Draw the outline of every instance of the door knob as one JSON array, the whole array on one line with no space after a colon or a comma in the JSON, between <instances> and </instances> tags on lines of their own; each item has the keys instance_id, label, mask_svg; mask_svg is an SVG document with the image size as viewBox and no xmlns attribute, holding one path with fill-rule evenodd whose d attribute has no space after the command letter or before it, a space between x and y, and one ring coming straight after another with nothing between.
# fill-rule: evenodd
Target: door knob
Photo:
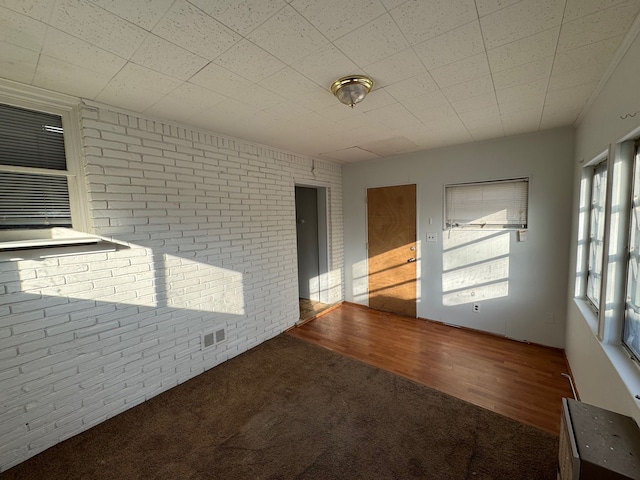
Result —
<instances>
[{"instance_id":1,"label":"door knob","mask_svg":"<svg viewBox=\"0 0 640 480\"><path fill-rule=\"evenodd\" d=\"M417 260L413 257L412 257L408 259L407 262L412 263L416 261Z\"/></svg>"}]
</instances>

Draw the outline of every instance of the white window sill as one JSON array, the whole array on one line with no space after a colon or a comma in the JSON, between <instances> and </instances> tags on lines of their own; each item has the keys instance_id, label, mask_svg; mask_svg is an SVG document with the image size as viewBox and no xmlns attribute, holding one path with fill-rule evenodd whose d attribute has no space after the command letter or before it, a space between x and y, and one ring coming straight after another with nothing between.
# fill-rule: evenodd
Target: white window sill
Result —
<instances>
[{"instance_id":1,"label":"white window sill","mask_svg":"<svg viewBox=\"0 0 640 480\"><path fill-rule=\"evenodd\" d=\"M598 337L598 315L588 301L583 298L573 298L579 310L602 349L628 390L631 396L636 399L636 404L640 409L640 400L635 396L640 394L640 365L632 359L628 351L620 344L609 343L601 342Z\"/></svg>"},{"instance_id":2,"label":"white window sill","mask_svg":"<svg viewBox=\"0 0 640 480\"><path fill-rule=\"evenodd\" d=\"M57 227L52 229L32 230L14 230L0 231L0 262L46 258L50 257L114 251L121 245L98 236L87 234L70 229Z\"/></svg>"},{"instance_id":3,"label":"white window sill","mask_svg":"<svg viewBox=\"0 0 640 480\"><path fill-rule=\"evenodd\" d=\"M597 313L592 306L589 301L584 298L574 298L574 302L575 302L580 312L586 321L590 328L593 334L598 338L598 327L599 321Z\"/></svg>"}]
</instances>

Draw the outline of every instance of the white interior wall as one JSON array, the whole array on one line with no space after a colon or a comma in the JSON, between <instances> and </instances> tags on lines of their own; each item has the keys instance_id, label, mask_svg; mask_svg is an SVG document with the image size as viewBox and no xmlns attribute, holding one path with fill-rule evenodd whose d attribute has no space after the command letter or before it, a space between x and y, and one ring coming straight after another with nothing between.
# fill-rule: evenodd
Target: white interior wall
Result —
<instances>
[{"instance_id":1,"label":"white interior wall","mask_svg":"<svg viewBox=\"0 0 640 480\"><path fill-rule=\"evenodd\" d=\"M578 126L576 134L576 152L574 166L574 192L569 281L567 308L567 330L566 353L581 397L584 401L634 417L640 423L640 402L633 397L640 393L640 368L634 364L619 346L603 344L596 338L597 324L585 309L581 310L574 300L576 263L576 243L578 236L578 225L579 185L583 167L581 162L588 162L602 152L607 150L610 144L618 142L640 127L640 93L638 80L640 76L640 37L636 37L628 50Z\"/></svg>"},{"instance_id":2,"label":"white interior wall","mask_svg":"<svg viewBox=\"0 0 640 480\"><path fill-rule=\"evenodd\" d=\"M366 188L416 183L418 197L418 317L476 329L551 346L564 347L566 291L571 211L571 195L574 134L571 127L404 155L380 161L351 164L343 168L345 264L345 300L367 305ZM520 177L530 175L529 228L524 242L516 242L516 232L443 232L443 188L445 184ZM437 243L425 242L427 232L437 232ZM472 302L480 302L480 313L472 313Z\"/></svg>"},{"instance_id":3,"label":"white interior wall","mask_svg":"<svg viewBox=\"0 0 640 480\"><path fill-rule=\"evenodd\" d=\"M129 114L101 105L81 108L81 126L92 220L96 233L130 245L116 252L77 255L0 263L0 471L190 378L284 331L299 319L296 254L294 182L321 182L329 188L329 272L326 279L328 300L338 303L343 297L342 183L340 165L316 161L314 171L311 159L272 149ZM202 350L201 335L225 328L225 341Z\"/></svg>"}]
</instances>

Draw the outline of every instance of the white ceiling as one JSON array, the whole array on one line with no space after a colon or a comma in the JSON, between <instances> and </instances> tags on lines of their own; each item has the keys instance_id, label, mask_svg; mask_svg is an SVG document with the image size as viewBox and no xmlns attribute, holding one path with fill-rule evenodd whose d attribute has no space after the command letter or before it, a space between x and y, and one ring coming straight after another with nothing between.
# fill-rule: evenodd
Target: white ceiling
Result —
<instances>
[{"instance_id":1,"label":"white ceiling","mask_svg":"<svg viewBox=\"0 0 640 480\"><path fill-rule=\"evenodd\" d=\"M320 158L354 162L436 147L574 124L640 12L640 0L95 0L0 0L0 77L30 84ZM339 77L360 72L369 75L375 82L374 90L353 110L339 103L329 91L330 84Z\"/></svg>"}]
</instances>

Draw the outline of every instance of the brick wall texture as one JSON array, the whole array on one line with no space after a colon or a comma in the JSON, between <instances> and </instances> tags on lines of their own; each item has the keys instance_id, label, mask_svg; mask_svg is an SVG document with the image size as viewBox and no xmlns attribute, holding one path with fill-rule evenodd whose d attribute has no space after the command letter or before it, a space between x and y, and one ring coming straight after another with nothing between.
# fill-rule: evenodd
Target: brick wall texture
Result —
<instances>
[{"instance_id":1,"label":"brick wall texture","mask_svg":"<svg viewBox=\"0 0 640 480\"><path fill-rule=\"evenodd\" d=\"M294 184L328 186L329 210L329 298L333 303L343 299L342 167L265 147L126 114L102 105L81 107L81 131L90 211L95 233L123 244L117 251L58 256L44 259L0 262L0 472L53 445L205 371L284 331L298 320L298 299ZM202 335L225 328L225 340L202 349Z\"/></svg>"}]
</instances>

